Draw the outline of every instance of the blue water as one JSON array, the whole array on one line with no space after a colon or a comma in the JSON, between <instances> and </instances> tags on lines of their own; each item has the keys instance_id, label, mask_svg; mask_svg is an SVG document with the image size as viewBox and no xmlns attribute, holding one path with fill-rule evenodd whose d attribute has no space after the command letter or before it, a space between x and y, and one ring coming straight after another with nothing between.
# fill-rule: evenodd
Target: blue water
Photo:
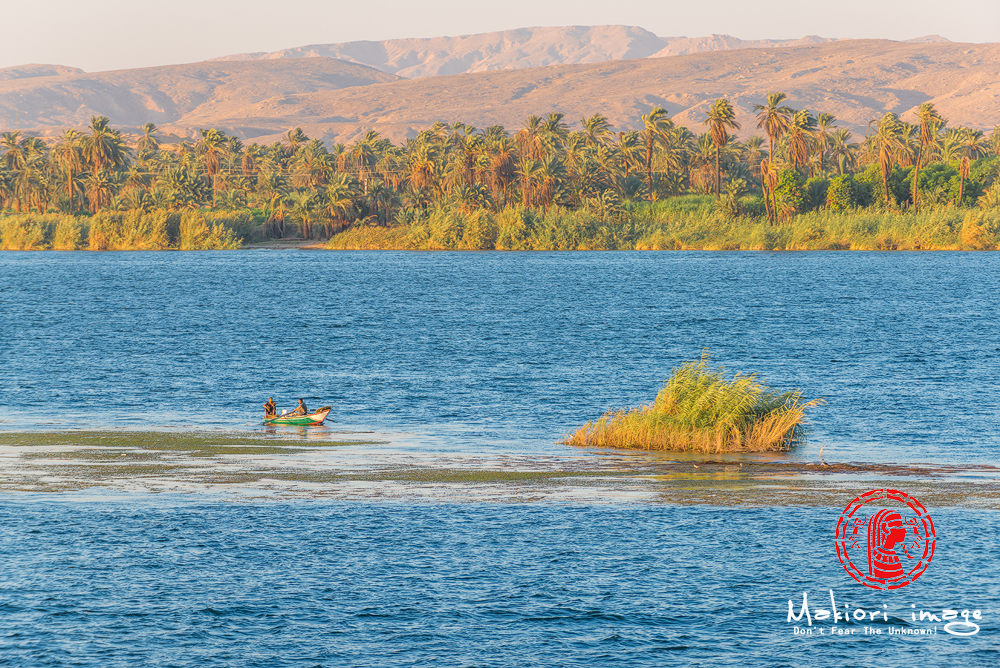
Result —
<instances>
[{"instance_id":1,"label":"blue water","mask_svg":"<svg viewBox=\"0 0 1000 668\"><path fill-rule=\"evenodd\" d=\"M6 665L441 666L927 665L995 666L1000 648L998 614L995 540L1000 524L996 513L941 511L935 517L941 542L929 572L905 590L887 595L851 584L833 556L832 529L838 512L813 509L720 510L715 508L348 504L307 503L238 506L194 503L62 502L31 498L0 504L1 548L6 566L0 573L0 649ZM912 606L941 614L942 608L981 610L980 633L968 638L946 635L917 637L863 636L863 624L845 625L859 634L840 638L795 636L787 617L790 598L800 607L803 591L821 607L832 589L839 605L889 610L890 626L905 624Z\"/></svg>"},{"instance_id":2,"label":"blue water","mask_svg":"<svg viewBox=\"0 0 1000 668\"><path fill-rule=\"evenodd\" d=\"M674 367L707 349L732 371L758 372L777 387L798 387L829 402L814 412L811 444L799 455L813 459L822 445L827 459L902 462L990 463L1000 449L1000 335L997 331L1000 255L987 253L350 253L249 251L212 253L0 253L1 405L7 429L125 426L257 428L260 406L269 395L288 410L303 396L309 406L332 405L339 426L415 435L414 446L447 452L473 447L551 453L559 436L610 408L649 402Z\"/></svg>"},{"instance_id":3,"label":"blue water","mask_svg":"<svg viewBox=\"0 0 1000 668\"><path fill-rule=\"evenodd\" d=\"M337 430L378 431L421 453L571 453L556 442L562 434L608 408L649 402L673 367L710 349L714 359L734 371L758 371L778 387L799 387L828 403L814 412L810 442L794 456L813 460L822 446L827 460L991 464L997 460L1000 255L952 253L347 253L250 251L225 253L0 253L0 431L118 428L259 430L259 405L270 395L288 409L300 395L312 406L334 405ZM82 495L0 495L0 665L464 666L857 665L998 665L998 515L994 512L931 508L940 539L933 564L917 583L891 595L870 591L850 581L836 560L831 537L840 508L742 509L651 505L266 502L222 503L203 495L104 495L100 491ZM789 598L823 599L831 588L842 602L874 609L885 603L899 626L910 606L982 610L981 632L974 637L795 637L786 618Z\"/></svg>"}]
</instances>

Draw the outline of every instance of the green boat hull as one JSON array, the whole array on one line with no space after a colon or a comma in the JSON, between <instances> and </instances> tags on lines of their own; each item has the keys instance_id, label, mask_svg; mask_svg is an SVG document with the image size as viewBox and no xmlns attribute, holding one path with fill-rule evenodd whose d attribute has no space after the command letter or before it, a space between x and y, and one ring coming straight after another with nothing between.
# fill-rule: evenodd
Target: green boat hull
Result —
<instances>
[{"instance_id":1,"label":"green boat hull","mask_svg":"<svg viewBox=\"0 0 1000 668\"><path fill-rule=\"evenodd\" d=\"M263 424L268 425L298 425L302 426L319 425L325 421L332 409L329 407L325 407L316 412L304 415L292 415L288 414L284 415L264 418Z\"/></svg>"}]
</instances>

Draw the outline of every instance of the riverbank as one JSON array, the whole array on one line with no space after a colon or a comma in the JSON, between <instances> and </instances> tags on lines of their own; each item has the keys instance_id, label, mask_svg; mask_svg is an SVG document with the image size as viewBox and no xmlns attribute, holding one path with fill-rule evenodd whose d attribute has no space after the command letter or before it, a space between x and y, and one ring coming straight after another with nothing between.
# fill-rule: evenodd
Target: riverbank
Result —
<instances>
[{"instance_id":1,"label":"riverbank","mask_svg":"<svg viewBox=\"0 0 1000 668\"><path fill-rule=\"evenodd\" d=\"M903 487L929 507L1000 508L1000 467L984 466L898 465L867 463L794 461L773 456L696 457L677 453L559 452L544 456L511 453L413 454L384 434L329 434L320 439L254 433L83 432L7 433L0 435L0 493L111 494L174 493L215 496L232 500L259 498L429 502L650 503L738 506L839 506L864 489Z\"/></svg>"},{"instance_id":2,"label":"riverbank","mask_svg":"<svg viewBox=\"0 0 1000 668\"><path fill-rule=\"evenodd\" d=\"M469 215L439 209L406 224L383 227L352 227L330 238L325 248L339 250L708 250L801 251L818 250L947 250L951 251L994 250L1000 248L1000 208L972 209L949 207L913 212L870 209L857 209L839 212L824 210L795 215L782 224L772 225L760 217L730 215L723 210L712 196L687 196L653 204L636 204L613 216L599 216L587 211L509 209L495 214L479 211Z\"/></svg>"},{"instance_id":3,"label":"riverbank","mask_svg":"<svg viewBox=\"0 0 1000 668\"><path fill-rule=\"evenodd\" d=\"M916 212L873 207L834 211L826 209L797 214L776 225L740 207L733 209L711 195L684 195L653 203L631 202L609 212L584 209L510 207L496 211L441 208L409 211L392 224L374 225L356 222L327 239L301 239L298 225L290 221L279 228L262 210L221 210L105 212L94 216L54 214L9 214L0 216L0 250L229 250L241 248L290 248L342 250L536 250L746 250L769 251L841 250L995 250L1000 248L1000 207L973 208L942 206ZM274 238L283 231L287 238Z\"/></svg>"}]
</instances>

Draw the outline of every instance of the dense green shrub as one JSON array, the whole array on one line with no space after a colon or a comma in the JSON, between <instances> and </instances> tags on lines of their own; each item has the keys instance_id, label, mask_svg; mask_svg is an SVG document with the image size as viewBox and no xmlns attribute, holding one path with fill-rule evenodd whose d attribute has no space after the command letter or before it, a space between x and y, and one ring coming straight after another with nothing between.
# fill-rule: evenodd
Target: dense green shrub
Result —
<instances>
[{"instance_id":1,"label":"dense green shrub","mask_svg":"<svg viewBox=\"0 0 1000 668\"><path fill-rule=\"evenodd\" d=\"M842 211L850 209L858 205L855 195L855 185L853 175L847 174L832 178L827 189L826 206L832 211Z\"/></svg>"}]
</instances>

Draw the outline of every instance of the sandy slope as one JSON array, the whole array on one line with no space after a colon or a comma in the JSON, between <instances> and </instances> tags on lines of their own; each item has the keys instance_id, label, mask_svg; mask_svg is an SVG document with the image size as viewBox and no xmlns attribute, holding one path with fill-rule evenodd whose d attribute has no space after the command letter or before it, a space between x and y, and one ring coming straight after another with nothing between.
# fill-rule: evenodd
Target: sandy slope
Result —
<instances>
[{"instance_id":1,"label":"sandy slope","mask_svg":"<svg viewBox=\"0 0 1000 668\"><path fill-rule=\"evenodd\" d=\"M714 35L696 38L658 36L642 28L633 26L604 25L600 26L536 27L497 32L449 37L419 38L312 45L275 51L228 55L215 60L230 61L317 57L332 57L370 66L386 72L409 78L535 67L557 64L581 64L747 48L778 48L830 42L829 38L810 36L793 40L744 40L728 35Z\"/></svg>"},{"instance_id":2,"label":"sandy slope","mask_svg":"<svg viewBox=\"0 0 1000 668\"><path fill-rule=\"evenodd\" d=\"M637 127L639 116L655 106L664 106L675 120L701 132L705 109L715 97L728 96L738 111L744 137L755 129L753 105L762 102L769 90L786 91L793 106L831 112L846 126L862 136L869 121L891 110L904 116L922 102L933 101L951 122L987 129L1000 122L1000 46L945 43L915 44L866 39L776 50L717 51L683 56L434 77L366 87L320 92L304 97L312 107L346 120L334 123L303 113L295 117L311 136L344 142L370 126L398 140L439 120L462 120L481 128L497 122L515 130L526 116L560 110L571 122L598 111L608 116L619 129ZM251 118L273 117L277 110L271 100L241 108L241 114ZM234 126L241 118L227 118L223 122Z\"/></svg>"},{"instance_id":3,"label":"sandy slope","mask_svg":"<svg viewBox=\"0 0 1000 668\"><path fill-rule=\"evenodd\" d=\"M326 58L311 60L275 60L263 62L221 62L188 64L94 73L57 66L24 66L0 71L0 109L7 112L9 130L17 115L21 128L49 133L70 126L85 125L94 114L107 115L115 126L134 130L146 122L183 124L185 135L195 128L217 126L220 118L240 117L240 110L255 102L269 101L277 111L270 118L254 117L252 121L263 126L229 125L225 129L249 136L271 133L289 123L289 117L304 114L324 119L322 112L300 98L318 92L399 80L396 76L364 66ZM326 120L337 121L333 115L325 115Z\"/></svg>"},{"instance_id":4,"label":"sandy slope","mask_svg":"<svg viewBox=\"0 0 1000 668\"><path fill-rule=\"evenodd\" d=\"M560 110L571 122L596 112L604 113L620 129L637 127L639 115L658 105L664 106L676 120L699 132L707 105L715 98L727 95L737 109L746 135L755 128L751 108L773 90L786 91L793 106L831 112L845 125L861 135L869 121L890 110L905 116L918 104L931 100L952 123L988 129L1000 122L1000 44L907 43L878 40L847 40L797 47L716 51L677 56L472 73L405 80L361 65L320 57L217 62L92 74L73 73L0 80L0 106L12 120L19 109L22 127L54 131L71 124L82 125L95 113L107 114L115 125L135 128L148 119L179 135L189 135L199 127L217 127L251 140L270 141L292 126L301 125L311 137L346 142L371 127L398 141L439 120L464 121L478 127L499 123L515 130L526 116Z\"/></svg>"}]
</instances>

